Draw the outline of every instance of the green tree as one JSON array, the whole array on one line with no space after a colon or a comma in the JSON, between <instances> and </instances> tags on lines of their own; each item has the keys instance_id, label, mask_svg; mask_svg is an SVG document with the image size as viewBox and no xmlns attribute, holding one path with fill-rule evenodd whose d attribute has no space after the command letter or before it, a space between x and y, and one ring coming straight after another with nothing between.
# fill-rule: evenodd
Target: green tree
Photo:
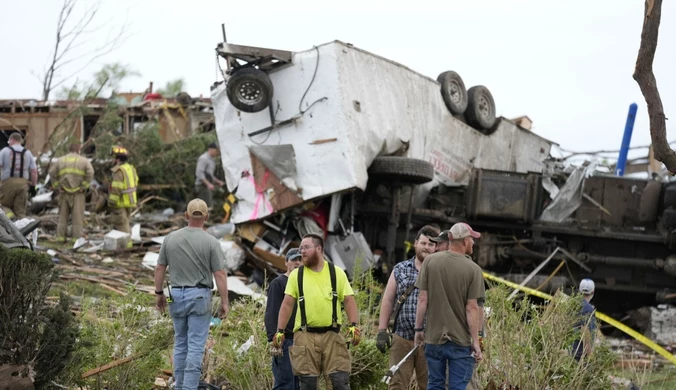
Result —
<instances>
[{"instance_id":1,"label":"green tree","mask_svg":"<svg viewBox=\"0 0 676 390\"><path fill-rule=\"evenodd\" d=\"M106 96L114 96L123 81L129 77L140 76L138 72L132 69L127 65L119 63L105 64L100 70L94 73L91 82L83 82L78 80L69 88L63 87L57 95L58 99L79 100L92 99Z\"/></svg>"},{"instance_id":2,"label":"green tree","mask_svg":"<svg viewBox=\"0 0 676 390\"><path fill-rule=\"evenodd\" d=\"M180 78L175 80L167 82L165 85L165 87L157 90L157 93L160 93L164 97L176 97L179 93L183 91L185 87L184 79Z\"/></svg>"}]
</instances>

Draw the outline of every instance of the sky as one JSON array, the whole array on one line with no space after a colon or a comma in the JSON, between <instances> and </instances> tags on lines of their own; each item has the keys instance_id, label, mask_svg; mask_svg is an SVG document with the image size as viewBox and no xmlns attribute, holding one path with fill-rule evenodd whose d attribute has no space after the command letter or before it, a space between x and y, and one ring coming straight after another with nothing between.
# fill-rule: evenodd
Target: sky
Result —
<instances>
[{"instance_id":1,"label":"sky","mask_svg":"<svg viewBox=\"0 0 676 390\"><path fill-rule=\"evenodd\" d=\"M632 76L638 51L645 3L638 0L570 0L563 2L532 0L363 1L349 0L338 2L295 0L278 1L262 0L242 2L207 0L102 0L96 24L104 27L89 34L80 50L91 48L126 22L128 37L117 50L89 64L75 63L63 72L68 75L85 67L69 81L86 80L105 63L124 63L141 75L124 81L119 91L143 91L152 80L157 89L172 79L184 78L189 95L208 97L211 84L217 79L214 48L222 40L221 23L225 23L229 43L298 51L337 39L398 62L432 78L447 70L454 70L462 76L467 87L480 84L490 88L496 102L497 114L510 118L527 114L533 121L533 131L572 151L615 150L620 146L629 105L635 101L639 107L631 146L650 144L650 135L645 100ZM41 85L36 76L43 72L53 50L60 0L0 0L0 50L0 99L40 98ZM676 2L664 1L659 42L654 67L667 119L676 108ZM93 4L94 0L81 0L76 12ZM644 150L635 152L634 156L648 153Z\"/></svg>"}]
</instances>

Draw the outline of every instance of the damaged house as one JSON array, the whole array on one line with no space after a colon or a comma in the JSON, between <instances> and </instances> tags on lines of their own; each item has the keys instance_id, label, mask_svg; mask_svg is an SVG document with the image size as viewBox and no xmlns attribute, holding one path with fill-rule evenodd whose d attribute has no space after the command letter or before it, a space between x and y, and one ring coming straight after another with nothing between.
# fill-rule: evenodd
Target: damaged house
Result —
<instances>
[{"instance_id":1,"label":"damaged house","mask_svg":"<svg viewBox=\"0 0 676 390\"><path fill-rule=\"evenodd\" d=\"M15 131L24 135L26 147L37 155L50 149L50 137L58 127L62 126L66 119L81 113L71 129L62 129L82 143L89 138L105 108L111 103L115 104L123 123L118 130L116 135L131 134L142 124L152 119L158 120L160 136L165 143L171 143L185 138L197 132L214 130L213 112L210 98L192 98L183 92L175 98L163 98L160 94L128 93L120 93L109 99L97 98L87 102L67 100L39 101L26 99L22 100L0 100L0 148L6 146L9 135Z\"/></svg>"}]
</instances>

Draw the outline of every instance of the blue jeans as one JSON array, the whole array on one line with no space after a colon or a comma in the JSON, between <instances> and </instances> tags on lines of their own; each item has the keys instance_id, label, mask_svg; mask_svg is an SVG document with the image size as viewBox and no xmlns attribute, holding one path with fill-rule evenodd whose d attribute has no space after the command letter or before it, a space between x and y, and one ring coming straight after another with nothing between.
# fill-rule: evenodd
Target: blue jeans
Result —
<instances>
[{"instance_id":1,"label":"blue jeans","mask_svg":"<svg viewBox=\"0 0 676 390\"><path fill-rule=\"evenodd\" d=\"M171 290L173 302L169 303L169 309L173 320L175 337L174 342L173 364L174 370L175 390L197 390L202 368L202 361L211 318L211 301L212 293L210 289L200 288L183 289L179 287Z\"/></svg>"},{"instance_id":2,"label":"blue jeans","mask_svg":"<svg viewBox=\"0 0 676 390\"><path fill-rule=\"evenodd\" d=\"M428 370L428 381L427 390L437 390L441 389L456 390L465 390L472 377L475 361L474 357L471 356L471 347L464 347L450 341L440 345L430 344L425 344L425 356L427 360ZM446 382L448 372L448 387L446 387Z\"/></svg>"},{"instance_id":3,"label":"blue jeans","mask_svg":"<svg viewBox=\"0 0 676 390\"><path fill-rule=\"evenodd\" d=\"M298 377L294 376L289 353L289 349L293 344L293 340L285 339L283 345L283 356L274 356L272 359L272 371L274 379L274 385L273 390L299 390L300 386Z\"/></svg>"}]
</instances>

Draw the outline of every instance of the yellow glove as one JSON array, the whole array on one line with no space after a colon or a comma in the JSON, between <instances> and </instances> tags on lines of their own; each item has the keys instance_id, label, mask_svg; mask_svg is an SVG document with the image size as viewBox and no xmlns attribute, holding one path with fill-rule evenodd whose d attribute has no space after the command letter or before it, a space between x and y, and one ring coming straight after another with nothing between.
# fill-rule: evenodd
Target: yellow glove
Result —
<instances>
[{"instance_id":1,"label":"yellow glove","mask_svg":"<svg viewBox=\"0 0 676 390\"><path fill-rule=\"evenodd\" d=\"M353 346L355 346L359 344L360 343L361 333L356 323L353 323L348 326L347 331L347 335L346 335L350 340Z\"/></svg>"},{"instance_id":2,"label":"yellow glove","mask_svg":"<svg viewBox=\"0 0 676 390\"><path fill-rule=\"evenodd\" d=\"M277 333L273 336L272 342L272 346L275 348L281 349L283 345L285 339L284 330L282 329L278 329Z\"/></svg>"}]
</instances>

